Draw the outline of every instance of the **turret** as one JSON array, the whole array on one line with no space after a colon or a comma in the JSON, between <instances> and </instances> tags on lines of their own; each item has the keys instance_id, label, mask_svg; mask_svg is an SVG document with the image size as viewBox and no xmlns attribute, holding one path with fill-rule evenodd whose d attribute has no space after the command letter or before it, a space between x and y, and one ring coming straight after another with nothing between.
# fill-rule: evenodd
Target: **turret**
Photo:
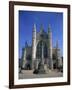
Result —
<instances>
[{"instance_id":1,"label":"turret","mask_svg":"<svg viewBox=\"0 0 72 90\"><path fill-rule=\"evenodd\" d=\"M22 68L25 68L26 60L27 50L28 44L26 40L25 44L25 48L22 49Z\"/></svg>"},{"instance_id":2,"label":"turret","mask_svg":"<svg viewBox=\"0 0 72 90\"><path fill-rule=\"evenodd\" d=\"M26 56L26 48L23 48L22 51L22 59L21 57L22 61L22 68L24 69L25 68Z\"/></svg>"},{"instance_id":3,"label":"turret","mask_svg":"<svg viewBox=\"0 0 72 90\"><path fill-rule=\"evenodd\" d=\"M34 64L36 57L36 27L35 23L33 28L32 35L32 68L34 68Z\"/></svg>"},{"instance_id":4,"label":"turret","mask_svg":"<svg viewBox=\"0 0 72 90\"><path fill-rule=\"evenodd\" d=\"M29 47L28 46L27 40L25 43L25 48Z\"/></svg>"},{"instance_id":5,"label":"turret","mask_svg":"<svg viewBox=\"0 0 72 90\"><path fill-rule=\"evenodd\" d=\"M40 32L43 32L44 31L42 23L40 27Z\"/></svg>"},{"instance_id":6,"label":"turret","mask_svg":"<svg viewBox=\"0 0 72 90\"><path fill-rule=\"evenodd\" d=\"M52 34L50 25L49 23L48 30L48 52L49 64L49 69L53 69L53 65L52 54Z\"/></svg>"},{"instance_id":7,"label":"turret","mask_svg":"<svg viewBox=\"0 0 72 90\"><path fill-rule=\"evenodd\" d=\"M62 64L62 61L60 53L60 50L58 45L58 41L57 39L56 46L56 65L58 69Z\"/></svg>"}]
</instances>

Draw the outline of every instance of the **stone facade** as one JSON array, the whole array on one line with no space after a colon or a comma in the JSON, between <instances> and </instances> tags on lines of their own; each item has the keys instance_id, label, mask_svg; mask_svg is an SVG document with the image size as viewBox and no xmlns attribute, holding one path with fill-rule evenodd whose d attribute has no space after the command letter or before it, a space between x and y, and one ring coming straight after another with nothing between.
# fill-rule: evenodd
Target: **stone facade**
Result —
<instances>
[{"instance_id":1,"label":"stone facade","mask_svg":"<svg viewBox=\"0 0 72 90\"><path fill-rule=\"evenodd\" d=\"M32 31L32 46L29 46L27 42L26 43L26 44L23 50L22 51L22 59L21 57L22 61L22 68L24 69L28 69L26 70L31 69L33 69L35 71L36 70L41 73L45 73L45 70L47 69L54 70L52 69L57 68L61 66L62 64L61 56L60 53L60 49L58 47L58 43L57 41L56 46L57 47L53 48L52 43L52 33L50 25L49 24L47 32L44 31L43 25L41 25L40 30L41 31L37 32L36 27L35 23Z\"/></svg>"}]
</instances>

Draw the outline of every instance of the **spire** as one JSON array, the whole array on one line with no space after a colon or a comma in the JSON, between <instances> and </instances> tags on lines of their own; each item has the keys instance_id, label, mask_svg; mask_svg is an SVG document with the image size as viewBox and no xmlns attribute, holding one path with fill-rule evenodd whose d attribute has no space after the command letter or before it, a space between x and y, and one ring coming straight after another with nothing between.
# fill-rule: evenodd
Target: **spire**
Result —
<instances>
[{"instance_id":1,"label":"spire","mask_svg":"<svg viewBox=\"0 0 72 90\"><path fill-rule=\"evenodd\" d=\"M51 32L51 27L49 23L48 28L48 32Z\"/></svg>"},{"instance_id":2,"label":"spire","mask_svg":"<svg viewBox=\"0 0 72 90\"><path fill-rule=\"evenodd\" d=\"M43 32L44 31L43 26L43 24L41 24L40 28L40 32Z\"/></svg>"},{"instance_id":3,"label":"spire","mask_svg":"<svg viewBox=\"0 0 72 90\"><path fill-rule=\"evenodd\" d=\"M56 42L56 49L58 49L58 39Z\"/></svg>"},{"instance_id":4,"label":"spire","mask_svg":"<svg viewBox=\"0 0 72 90\"><path fill-rule=\"evenodd\" d=\"M36 31L36 24L34 24L33 31Z\"/></svg>"},{"instance_id":5,"label":"spire","mask_svg":"<svg viewBox=\"0 0 72 90\"><path fill-rule=\"evenodd\" d=\"M36 39L36 24L33 25L32 37L34 39Z\"/></svg>"},{"instance_id":6,"label":"spire","mask_svg":"<svg viewBox=\"0 0 72 90\"><path fill-rule=\"evenodd\" d=\"M28 44L26 40L25 45L25 47L28 47Z\"/></svg>"},{"instance_id":7,"label":"spire","mask_svg":"<svg viewBox=\"0 0 72 90\"><path fill-rule=\"evenodd\" d=\"M51 27L49 23L48 28L48 39L52 39L52 36Z\"/></svg>"}]
</instances>

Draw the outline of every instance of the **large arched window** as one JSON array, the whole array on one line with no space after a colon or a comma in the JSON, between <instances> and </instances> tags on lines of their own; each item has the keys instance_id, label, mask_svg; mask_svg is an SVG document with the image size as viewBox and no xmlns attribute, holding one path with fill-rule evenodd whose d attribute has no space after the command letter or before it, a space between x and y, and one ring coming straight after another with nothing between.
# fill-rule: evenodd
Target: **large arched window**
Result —
<instances>
[{"instance_id":1,"label":"large arched window","mask_svg":"<svg viewBox=\"0 0 72 90\"><path fill-rule=\"evenodd\" d=\"M46 43L44 41L40 41L37 46L36 51L36 57L37 59L41 59L42 57L42 47L43 49L43 57L46 58L47 58L48 53L47 50L48 50L47 47Z\"/></svg>"}]
</instances>

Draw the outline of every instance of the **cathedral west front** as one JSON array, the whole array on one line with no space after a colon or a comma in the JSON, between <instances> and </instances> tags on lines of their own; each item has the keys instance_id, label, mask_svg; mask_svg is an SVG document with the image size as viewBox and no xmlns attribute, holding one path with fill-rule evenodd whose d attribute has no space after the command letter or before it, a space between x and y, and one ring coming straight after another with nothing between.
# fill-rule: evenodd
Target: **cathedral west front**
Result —
<instances>
[{"instance_id":1,"label":"cathedral west front","mask_svg":"<svg viewBox=\"0 0 72 90\"><path fill-rule=\"evenodd\" d=\"M58 44L58 39L55 43L57 44L55 45L57 46L53 47L52 40L52 32L51 27L49 24L47 30L46 30L47 32L44 31L44 29L43 25L40 26L40 30L38 33L36 27L37 27L36 24L34 24L32 32L32 45L28 45L28 42L25 43L25 47L23 47L22 51L21 64L21 68L25 70L33 70L33 73L41 73L39 74L43 73L43 74L47 72L48 70L52 70L60 68L63 64L61 53L61 51Z\"/></svg>"}]
</instances>

